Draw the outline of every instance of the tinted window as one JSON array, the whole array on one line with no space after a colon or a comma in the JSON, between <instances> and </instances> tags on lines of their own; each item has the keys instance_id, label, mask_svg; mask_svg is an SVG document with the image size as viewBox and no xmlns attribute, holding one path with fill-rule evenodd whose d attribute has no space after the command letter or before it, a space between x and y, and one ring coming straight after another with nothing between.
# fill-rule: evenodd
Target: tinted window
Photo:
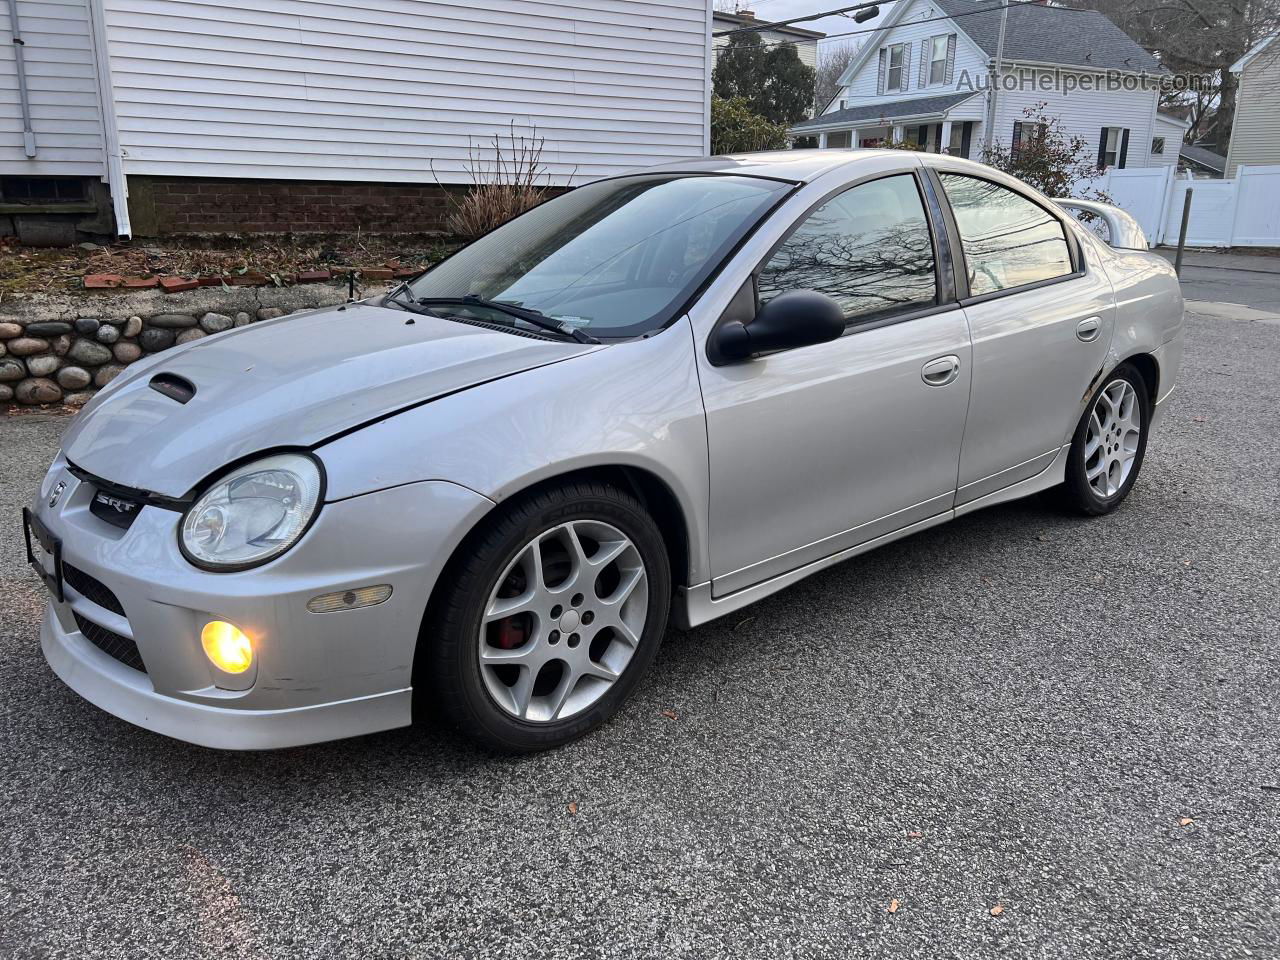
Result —
<instances>
[{"instance_id":1,"label":"tinted window","mask_svg":"<svg viewBox=\"0 0 1280 960\"><path fill-rule=\"evenodd\" d=\"M642 334L664 324L729 252L730 248L790 189L790 185L748 177L671 175L667 174L619 178L585 185L538 206L464 248L415 281L411 290L418 298L455 298L470 295L534 309L599 337L624 337ZM505 322L511 319L478 306L450 306L446 312Z\"/></svg>"},{"instance_id":2,"label":"tinted window","mask_svg":"<svg viewBox=\"0 0 1280 960\"><path fill-rule=\"evenodd\" d=\"M975 296L1070 274L1072 270L1070 255L1062 224L1039 205L997 184L963 175L943 173L941 177L957 223L968 272L971 295Z\"/></svg>"},{"instance_id":3,"label":"tinted window","mask_svg":"<svg viewBox=\"0 0 1280 960\"><path fill-rule=\"evenodd\" d=\"M837 195L812 211L771 257L759 274L758 287L761 303L789 290L814 289L840 302L849 318L867 317L935 303L936 293L933 250L924 208L913 176L901 175L868 182Z\"/></svg>"}]
</instances>

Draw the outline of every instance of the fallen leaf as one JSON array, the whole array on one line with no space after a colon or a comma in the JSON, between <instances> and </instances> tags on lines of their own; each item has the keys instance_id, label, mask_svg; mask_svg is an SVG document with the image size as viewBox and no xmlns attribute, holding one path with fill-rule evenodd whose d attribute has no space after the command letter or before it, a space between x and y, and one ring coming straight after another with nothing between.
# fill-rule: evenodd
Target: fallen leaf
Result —
<instances>
[{"instance_id":1,"label":"fallen leaf","mask_svg":"<svg viewBox=\"0 0 1280 960\"><path fill-rule=\"evenodd\" d=\"M732 632L736 633L743 627L756 619L753 615L740 621L734 626Z\"/></svg>"},{"instance_id":2,"label":"fallen leaf","mask_svg":"<svg viewBox=\"0 0 1280 960\"><path fill-rule=\"evenodd\" d=\"M1189 817L1183 817L1178 820L1180 826L1186 827L1192 825L1195 821Z\"/></svg>"},{"instance_id":3,"label":"fallen leaf","mask_svg":"<svg viewBox=\"0 0 1280 960\"><path fill-rule=\"evenodd\" d=\"M568 813L571 815L576 815L578 808L576 802L569 802L567 806Z\"/></svg>"},{"instance_id":4,"label":"fallen leaf","mask_svg":"<svg viewBox=\"0 0 1280 960\"><path fill-rule=\"evenodd\" d=\"M997 904L990 909L990 914L993 916L997 916L1001 915L1004 911L1004 907L1000 904Z\"/></svg>"},{"instance_id":5,"label":"fallen leaf","mask_svg":"<svg viewBox=\"0 0 1280 960\"><path fill-rule=\"evenodd\" d=\"M897 912L900 906L899 902L896 898L891 900L887 910L888 914L893 914Z\"/></svg>"},{"instance_id":6,"label":"fallen leaf","mask_svg":"<svg viewBox=\"0 0 1280 960\"><path fill-rule=\"evenodd\" d=\"M665 709L661 711L661 715L671 720L678 720L678 714L674 710L670 709Z\"/></svg>"},{"instance_id":7,"label":"fallen leaf","mask_svg":"<svg viewBox=\"0 0 1280 960\"><path fill-rule=\"evenodd\" d=\"M1193 422L1200 423L1207 422L1207 418L1198 416L1193 418Z\"/></svg>"},{"instance_id":8,"label":"fallen leaf","mask_svg":"<svg viewBox=\"0 0 1280 960\"><path fill-rule=\"evenodd\" d=\"M911 831L907 833L907 837L911 839L919 839L923 836L922 832L918 831Z\"/></svg>"},{"instance_id":9,"label":"fallen leaf","mask_svg":"<svg viewBox=\"0 0 1280 960\"><path fill-rule=\"evenodd\" d=\"M1048 542L1049 538L1047 535L1041 534L1036 537L1041 542Z\"/></svg>"}]
</instances>

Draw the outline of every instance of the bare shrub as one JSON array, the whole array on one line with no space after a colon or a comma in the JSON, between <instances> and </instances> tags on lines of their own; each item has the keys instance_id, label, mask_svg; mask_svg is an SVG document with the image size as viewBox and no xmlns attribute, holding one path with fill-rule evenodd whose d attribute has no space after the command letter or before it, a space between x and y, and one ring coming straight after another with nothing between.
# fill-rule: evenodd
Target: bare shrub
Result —
<instances>
[{"instance_id":1,"label":"bare shrub","mask_svg":"<svg viewBox=\"0 0 1280 960\"><path fill-rule=\"evenodd\" d=\"M514 121L505 135L495 134L491 142L493 158L485 158L483 146L469 145L467 170L471 185L460 200L452 200L452 209L446 219L446 225L452 234L469 239L486 233L542 202L550 185L548 173L542 159L546 139L537 135L536 127L529 135L517 134Z\"/></svg>"}]
</instances>

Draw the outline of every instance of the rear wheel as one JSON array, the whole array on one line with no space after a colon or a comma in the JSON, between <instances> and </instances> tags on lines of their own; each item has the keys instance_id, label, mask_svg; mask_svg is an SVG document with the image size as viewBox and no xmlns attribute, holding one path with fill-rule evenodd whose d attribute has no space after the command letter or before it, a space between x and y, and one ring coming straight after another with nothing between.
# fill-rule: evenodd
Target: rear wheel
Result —
<instances>
[{"instance_id":1,"label":"rear wheel","mask_svg":"<svg viewBox=\"0 0 1280 960\"><path fill-rule=\"evenodd\" d=\"M439 712L462 732L496 749L523 752L557 746L582 736L609 719L634 688L652 661L665 629L671 587L667 554L658 528L635 497L610 485L579 482L541 491L514 501L485 523L462 548L429 617L420 652L423 667L415 691L429 689Z\"/></svg>"},{"instance_id":2,"label":"rear wheel","mask_svg":"<svg viewBox=\"0 0 1280 960\"><path fill-rule=\"evenodd\" d=\"M1143 462L1150 418L1150 403L1147 387L1140 373L1129 364L1122 364L1106 378L1091 400L1073 436L1062 493L1064 504L1087 515L1100 515L1112 511L1124 500L1137 478Z\"/></svg>"}]
</instances>

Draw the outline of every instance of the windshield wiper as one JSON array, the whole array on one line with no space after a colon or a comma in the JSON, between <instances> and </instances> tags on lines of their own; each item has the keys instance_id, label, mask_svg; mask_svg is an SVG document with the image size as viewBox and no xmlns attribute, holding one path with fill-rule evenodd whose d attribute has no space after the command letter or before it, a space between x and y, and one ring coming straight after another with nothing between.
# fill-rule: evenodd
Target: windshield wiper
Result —
<instances>
[{"instance_id":1,"label":"windshield wiper","mask_svg":"<svg viewBox=\"0 0 1280 960\"><path fill-rule=\"evenodd\" d=\"M489 309L524 321L543 330L569 337L577 342L587 344L599 344L600 341L579 328L562 322L533 309L481 298L475 295L469 294L461 297L412 298L412 303L420 307L451 306L472 306Z\"/></svg>"},{"instance_id":2,"label":"windshield wiper","mask_svg":"<svg viewBox=\"0 0 1280 960\"><path fill-rule=\"evenodd\" d=\"M387 293L383 295L382 304L392 303L411 312L424 313L425 311L416 310L414 307L417 301L412 292L410 280L405 280ZM408 293L408 300L401 300L399 295Z\"/></svg>"}]
</instances>

